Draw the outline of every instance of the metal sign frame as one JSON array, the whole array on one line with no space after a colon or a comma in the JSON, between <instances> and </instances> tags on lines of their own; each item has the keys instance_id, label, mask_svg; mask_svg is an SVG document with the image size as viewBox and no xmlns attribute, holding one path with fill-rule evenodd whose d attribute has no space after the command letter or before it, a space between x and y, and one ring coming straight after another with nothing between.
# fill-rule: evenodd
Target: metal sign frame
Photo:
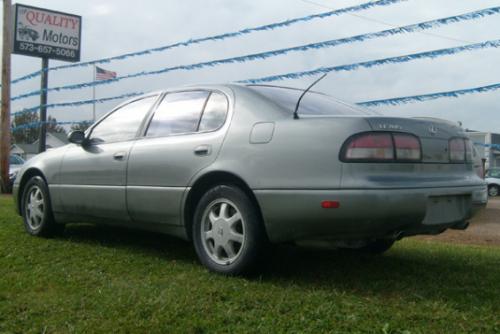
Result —
<instances>
[{"instance_id":1,"label":"metal sign frame","mask_svg":"<svg viewBox=\"0 0 500 334\"><path fill-rule=\"evenodd\" d=\"M60 60L71 62L76 62L80 61L81 48L82 16L41 8L17 3L13 5L13 17L14 25L12 33L12 53L30 56ZM20 26L19 17L19 12L24 9L40 13L44 13L42 21L46 21L51 22L51 18L55 21L60 17L60 24L66 17L65 23L68 24L67 18L71 18L78 21L78 31L77 48L64 47L59 41L63 40L73 42L76 36L69 36L64 34L64 28L59 29L59 32L51 31L47 33L48 24L44 22L39 22L41 27L37 30L43 29L42 37L33 27L25 26ZM52 41L44 42L40 40L52 38ZM18 40L18 36L24 37ZM61 44L59 47L53 44Z\"/></svg>"}]
</instances>

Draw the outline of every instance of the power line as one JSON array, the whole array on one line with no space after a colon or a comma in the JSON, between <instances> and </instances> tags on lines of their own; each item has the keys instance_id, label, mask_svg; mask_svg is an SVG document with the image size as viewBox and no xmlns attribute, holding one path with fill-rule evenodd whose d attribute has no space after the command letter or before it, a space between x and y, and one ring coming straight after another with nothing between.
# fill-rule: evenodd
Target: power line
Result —
<instances>
[{"instance_id":1,"label":"power line","mask_svg":"<svg viewBox=\"0 0 500 334\"><path fill-rule=\"evenodd\" d=\"M419 32L419 33L430 36L448 40L456 42L469 43L474 43L471 41L457 38L429 32L421 32L423 31ZM347 15L358 18L364 20L377 23L383 25L390 27L396 27L398 26L388 22L375 19L364 16L357 14L348 13ZM309 0L300 0L300 1L321 7L331 9L335 9L326 5L322 4Z\"/></svg>"}]
</instances>

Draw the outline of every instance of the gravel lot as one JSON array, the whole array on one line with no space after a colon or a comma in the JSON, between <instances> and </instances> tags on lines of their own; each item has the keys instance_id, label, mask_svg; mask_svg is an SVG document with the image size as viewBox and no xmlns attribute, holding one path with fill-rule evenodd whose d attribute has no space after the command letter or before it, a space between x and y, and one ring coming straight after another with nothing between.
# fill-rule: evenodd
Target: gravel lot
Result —
<instances>
[{"instance_id":1,"label":"gravel lot","mask_svg":"<svg viewBox=\"0 0 500 334\"><path fill-rule=\"evenodd\" d=\"M490 198L486 209L481 212L471 220L469 228L463 231L455 230L449 230L437 236L420 236L415 238L427 240L435 240L447 242L472 244L487 245L493 245L500 246L500 197Z\"/></svg>"}]
</instances>

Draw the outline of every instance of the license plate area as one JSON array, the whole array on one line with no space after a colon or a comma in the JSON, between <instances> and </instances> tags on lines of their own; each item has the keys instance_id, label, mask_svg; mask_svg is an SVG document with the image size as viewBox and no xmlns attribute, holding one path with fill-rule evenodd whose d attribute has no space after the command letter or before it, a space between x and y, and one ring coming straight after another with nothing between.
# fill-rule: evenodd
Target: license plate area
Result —
<instances>
[{"instance_id":1,"label":"license plate area","mask_svg":"<svg viewBox=\"0 0 500 334\"><path fill-rule=\"evenodd\" d=\"M466 219L466 213L468 205L467 205L470 200L470 196L459 196L456 195L452 196L430 196L427 200L426 215L424 219L423 224L431 225L452 223L462 221Z\"/></svg>"}]
</instances>

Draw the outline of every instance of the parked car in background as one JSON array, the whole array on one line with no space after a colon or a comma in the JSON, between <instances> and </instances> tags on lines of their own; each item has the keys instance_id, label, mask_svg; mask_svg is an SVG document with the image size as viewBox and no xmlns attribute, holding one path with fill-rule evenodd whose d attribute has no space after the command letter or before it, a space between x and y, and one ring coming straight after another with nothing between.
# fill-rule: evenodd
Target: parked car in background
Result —
<instances>
[{"instance_id":1,"label":"parked car in background","mask_svg":"<svg viewBox=\"0 0 500 334\"><path fill-rule=\"evenodd\" d=\"M488 192L489 196L494 197L499 195L500 185L500 168L490 168L486 173L486 181L488 185Z\"/></svg>"},{"instance_id":2,"label":"parked car in background","mask_svg":"<svg viewBox=\"0 0 500 334\"><path fill-rule=\"evenodd\" d=\"M240 274L254 269L269 256L268 243L324 243L376 253L385 252L400 238L420 234L438 234L449 228L466 229L469 219L488 202L486 182L475 173L472 158L472 144L460 127L445 121L379 116L370 111L342 102L323 94L284 87L268 86L213 85L174 89L145 95L122 104L100 119L85 132L75 131L68 136L71 144L34 157L22 168L14 185L14 197L28 233L39 236L48 236L61 230L66 223L85 221L120 225L168 233L192 241L200 261L212 271L228 274ZM298 109L297 101L304 96Z\"/></svg>"},{"instance_id":3,"label":"parked car in background","mask_svg":"<svg viewBox=\"0 0 500 334\"><path fill-rule=\"evenodd\" d=\"M9 178L10 184L13 184L19 171L25 162L22 158L17 155L11 154L9 158Z\"/></svg>"}]
</instances>

